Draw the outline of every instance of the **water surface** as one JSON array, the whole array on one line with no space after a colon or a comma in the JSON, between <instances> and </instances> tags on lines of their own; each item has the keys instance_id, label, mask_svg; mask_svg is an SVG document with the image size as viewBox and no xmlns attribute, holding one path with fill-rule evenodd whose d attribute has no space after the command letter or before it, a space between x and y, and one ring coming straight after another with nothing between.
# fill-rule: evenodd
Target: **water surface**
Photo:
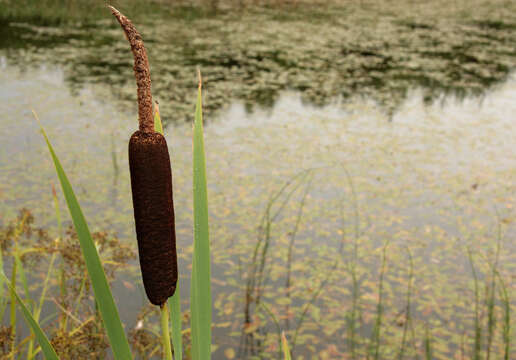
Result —
<instances>
[{"instance_id":1,"label":"water surface","mask_svg":"<svg viewBox=\"0 0 516 360\"><path fill-rule=\"evenodd\" d=\"M165 129L173 170L183 309L188 309L189 268L192 246L191 116L196 91L195 68L200 65L206 81L205 103L207 168L213 268L215 358L274 358L278 352L276 320L292 342L299 324L295 358L348 358L351 352L349 324L352 307L352 263L360 286L360 321L357 325L356 357L364 356L375 319L383 246L388 243L383 289L384 315L380 350L383 358L396 358L401 340L409 272L408 248L413 257L412 329L407 357L423 356L425 328L431 331L436 360L470 353L473 345L474 293L467 248L471 247L481 282L487 279L498 243L501 248L497 267L511 295L515 287L514 208L516 161L512 151L515 143L516 79L509 71L514 68L514 26L507 18L494 23L491 17L437 18L437 10L424 21L416 16L409 23L407 13L384 15L369 30L350 24L351 14L331 21L283 18L265 12L251 22L245 13L239 22L228 14L199 21L194 28L162 20L141 25L150 52L155 92L168 125ZM127 141L137 126L134 87L128 47L115 23L105 20L92 27L45 27L12 23L0 51L0 171L0 222L6 224L23 206L33 211L40 226L54 230L51 184L57 184L53 166L31 111L36 110L71 180L92 229L115 231L123 242L135 247L127 156ZM128 328L137 326L137 313L145 303L137 268L117 275L115 297ZM256 247L263 266L262 286L252 292L266 307L246 302L246 291L253 269L251 262ZM499 320L492 353L503 354ZM291 286L287 292L285 284L291 243ZM355 15L386 12L355 8ZM497 317L504 313L497 302ZM144 326L156 327L149 319Z\"/></svg>"}]
</instances>

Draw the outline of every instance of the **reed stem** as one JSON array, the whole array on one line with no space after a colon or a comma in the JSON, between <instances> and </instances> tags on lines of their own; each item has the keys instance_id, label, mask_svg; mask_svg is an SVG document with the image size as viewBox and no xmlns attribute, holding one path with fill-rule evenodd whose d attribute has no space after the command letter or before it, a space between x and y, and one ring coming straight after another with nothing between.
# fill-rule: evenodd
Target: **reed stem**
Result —
<instances>
[{"instance_id":1,"label":"reed stem","mask_svg":"<svg viewBox=\"0 0 516 360\"><path fill-rule=\"evenodd\" d=\"M166 302L160 307L161 313L161 324L162 332L163 354L163 360L173 360L172 354L170 338L169 325L169 313L168 302Z\"/></svg>"}]
</instances>

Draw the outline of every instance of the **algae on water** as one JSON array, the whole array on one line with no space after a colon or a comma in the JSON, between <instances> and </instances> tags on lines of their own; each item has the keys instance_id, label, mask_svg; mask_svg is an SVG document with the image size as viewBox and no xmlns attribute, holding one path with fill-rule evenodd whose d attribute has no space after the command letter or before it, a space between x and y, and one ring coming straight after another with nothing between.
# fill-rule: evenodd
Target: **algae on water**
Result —
<instances>
[{"instance_id":1,"label":"algae on water","mask_svg":"<svg viewBox=\"0 0 516 360\"><path fill-rule=\"evenodd\" d=\"M208 113L227 107L233 100L243 100L249 109L257 106L272 106L282 91L293 89L301 93L305 101L318 105L326 104L336 100L362 97L374 100L381 105L385 113L392 115L413 88L422 88L427 103L441 98L442 94L453 94L457 96L480 95L493 86L505 80L516 64L516 6L514 2L477 0L473 2L455 1L453 6L444 1L434 1L425 5L407 0L398 2L364 1L348 3L328 2L312 6L305 4L293 7L231 9L212 14L193 8L159 8L142 12L137 7L132 10L141 17L142 29L149 43L149 53L155 78L153 92L160 101L164 122L179 122L192 119L194 80L197 66L202 68L205 80L205 108ZM101 83L105 85L99 92L99 97L119 102L121 108L133 110L135 102L134 85L130 82L132 70L125 55L126 44L119 38L115 24L104 20L91 20L83 25L38 26L28 24L2 23L2 32L8 35L0 42L8 61L35 66L45 62L57 63L65 69L65 78L74 92L88 83Z\"/></svg>"}]
</instances>

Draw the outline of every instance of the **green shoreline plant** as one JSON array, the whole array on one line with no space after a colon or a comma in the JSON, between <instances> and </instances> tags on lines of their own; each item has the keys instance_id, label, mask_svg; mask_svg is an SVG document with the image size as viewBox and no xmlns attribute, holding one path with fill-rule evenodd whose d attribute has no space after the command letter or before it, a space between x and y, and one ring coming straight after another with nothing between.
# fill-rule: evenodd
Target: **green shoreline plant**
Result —
<instances>
[{"instance_id":1,"label":"green shoreline plant","mask_svg":"<svg viewBox=\"0 0 516 360\"><path fill-rule=\"evenodd\" d=\"M141 38L128 19L111 7L112 12L122 25L135 55L135 74L138 82L140 129L130 138L129 155L137 236L140 250L142 241L149 241L140 252L144 285L150 302L161 307L162 342L164 359L172 360L172 348L170 344L169 316L172 324L172 338L175 360L182 360L181 316L175 245L175 234L173 222L172 183L169 157L158 108L153 116L150 89L150 79L147 59ZM201 77L199 71L199 85L195 115L193 141L194 247L191 283L191 322L192 360L202 360L211 358L211 314L210 259L205 150L203 142ZM33 112L50 152L77 234L95 296L95 307L98 311L110 342L114 358L126 360L133 358L96 246L70 182L35 112ZM16 271L12 275L12 284L1 271L0 282L5 282L10 290L12 307L17 302L46 359L58 359L58 355L38 323L41 306L37 308L34 316L15 291ZM165 224L157 238L151 219L158 212ZM286 360L291 358L285 338L282 340ZM166 268L154 268L156 254L162 256L160 264ZM21 262L17 261L25 288L27 283ZM154 201L150 214L145 212L149 200ZM141 226L142 217L152 223L149 227ZM55 259L53 255L48 272L52 271ZM62 292L66 291L61 275L60 288ZM60 225L60 213L56 202L56 213ZM11 307L11 317L15 323L15 310ZM32 346L29 344L29 359L32 358ZM150 284L146 283L146 272L150 277ZM150 139L150 149L148 139L141 140L139 136ZM26 297L30 300L30 294L26 289ZM170 251L163 251L164 245ZM66 319L63 324L66 331Z\"/></svg>"},{"instance_id":2,"label":"green shoreline plant","mask_svg":"<svg viewBox=\"0 0 516 360\"><path fill-rule=\"evenodd\" d=\"M210 275L209 270L209 248L207 214L207 197L203 140L201 99L202 93L199 85L195 123L194 146L194 191L195 243L194 264L192 280L193 287L192 296L192 320L192 325L193 359L206 359L210 357L211 334L211 296L209 288ZM68 178L43 128L40 123L41 130L53 160L77 234L94 292L96 305L108 336L115 359L132 359L133 357L97 250L86 221ZM164 358L173 359L170 342L169 316L172 320L173 338L176 360L182 358L179 290L167 301L174 291L170 292L172 282L175 291L177 279L177 267L174 274L174 267L177 262L174 249L166 254L173 271L166 273L172 276L172 280L167 283L164 289L151 285L150 291L146 290L152 303L159 303L162 310L161 322ZM142 49L141 36L129 27L129 31L134 31L127 39L141 42L141 47L136 46L135 58L135 72L139 83L138 89L145 101L139 101L140 107L140 131L150 133L152 138L163 139L161 120L158 112L152 117L152 100L150 96L150 81L148 74L148 64L143 63L143 71L147 68L147 74L138 79L142 69L136 69L138 62L145 53ZM17 301L30 328L34 332L46 359L58 359L57 354L42 330L40 326L7 278L2 272L1 278L10 288L12 307ZM156 154L152 151L145 153L142 159L131 160L142 165L143 161L162 161L155 166L168 165L168 174L160 174L165 190L170 190L170 198L164 197L167 205L171 205L171 180L168 150L164 141L158 144L161 158L156 159ZM132 155L140 155L148 150L137 140L131 140L132 145L143 146L132 151ZM115 9L111 9L124 28L128 24ZM145 186L140 179L136 179L134 186ZM152 200L159 200L156 192L151 192ZM165 235L169 241L172 235L169 228ZM152 249L160 252L164 250L153 242L157 249ZM13 271L13 284L16 284L16 272ZM138 198L136 208L141 208L139 201L144 201ZM131 175L138 176L133 170L140 170L133 167ZM167 153L163 164L163 151ZM11 317L15 316L15 311L11 310ZM154 181L152 177L143 181ZM198 301L196 295L204 297ZM144 237L153 235L149 234L144 232ZM173 311L169 314L169 304ZM133 187L133 191L142 189ZM197 334L203 338L196 338Z\"/></svg>"}]
</instances>

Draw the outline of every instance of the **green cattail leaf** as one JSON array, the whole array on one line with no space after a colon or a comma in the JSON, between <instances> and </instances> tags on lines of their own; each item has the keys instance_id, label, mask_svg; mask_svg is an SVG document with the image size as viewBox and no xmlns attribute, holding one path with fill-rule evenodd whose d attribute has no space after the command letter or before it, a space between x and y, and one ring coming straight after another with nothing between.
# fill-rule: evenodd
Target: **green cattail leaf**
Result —
<instances>
[{"instance_id":1,"label":"green cattail leaf","mask_svg":"<svg viewBox=\"0 0 516 360\"><path fill-rule=\"evenodd\" d=\"M180 293L179 278L178 281L175 292L173 296L169 298L168 302L170 310L170 319L172 331L171 335L174 352L174 360L182 360L182 339L181 318L180 297Z\"/></svg>"},{"instance_id":2,"label":"green cattail leaf","mask_svg":"<svg viewBox=\"0 0 516 360\"><path fill-rule=\"evenodd\" d=\"M3 282L5 282L9 289L14 295L16 298L17 302L21 309L27 323L31 329L34 333L41 347L42 351L44 355L47 360L59 359L54 349L45 334L42 330L37 322L35 321L30 312L16 292L12 287L10 282L2 271L0 271L0 276Z\"/></svg>"},{"instance_id":3,"label":"green cattail leaf","mask_svg":"<svg viewBox=\"0 0 516 360\"><path fill-rule=\"evenodd\" d=\"M116 307L100 259L85 218L75 194L63 168L42 126L41 130L53 160L56 170L79 240L82 252L93 288L95 297L111 346L115 359L122 360L132 359L130 348Z\"/></svg>"},{"instance_id":4,"label":"green cattail leaf","mask_svg":"<svg viewBox=\"0 0 516 360\"><path fill-rule=\"evenodd\" d=\"M193 136L193 184L194 230L194 246L191 283L191 320L192 342L192 360L206 360L211 358L211 296L210 273L210 250L208 220L208 205L207 192L206 169L203 134L202 99L201 81L199 85L195 116Z\"/></svg>"},{"instance_id":5,"label":"green cattail leaf","mask_svg":"<svg viewBox=\"0 0 516 360\"><path fill-rule=\"evenodd\" d=\"M282 342L282 347L284 356L284 360L291 360L291 356L290 351L286 337L283 331L281 336Z\"/></svg>"},{"instance_id":6,"label":"green cattail leaf","mask_svg":"<svg viewBox=\"0 0 516 360\"><path fill-rule=\"evenodd\" d=\"M154 123L154 127L155 131L163 135L164 135L163 131L162 122L160 116L159 107L157 103L155 105Z\"/></svg>"}]
</instances>

